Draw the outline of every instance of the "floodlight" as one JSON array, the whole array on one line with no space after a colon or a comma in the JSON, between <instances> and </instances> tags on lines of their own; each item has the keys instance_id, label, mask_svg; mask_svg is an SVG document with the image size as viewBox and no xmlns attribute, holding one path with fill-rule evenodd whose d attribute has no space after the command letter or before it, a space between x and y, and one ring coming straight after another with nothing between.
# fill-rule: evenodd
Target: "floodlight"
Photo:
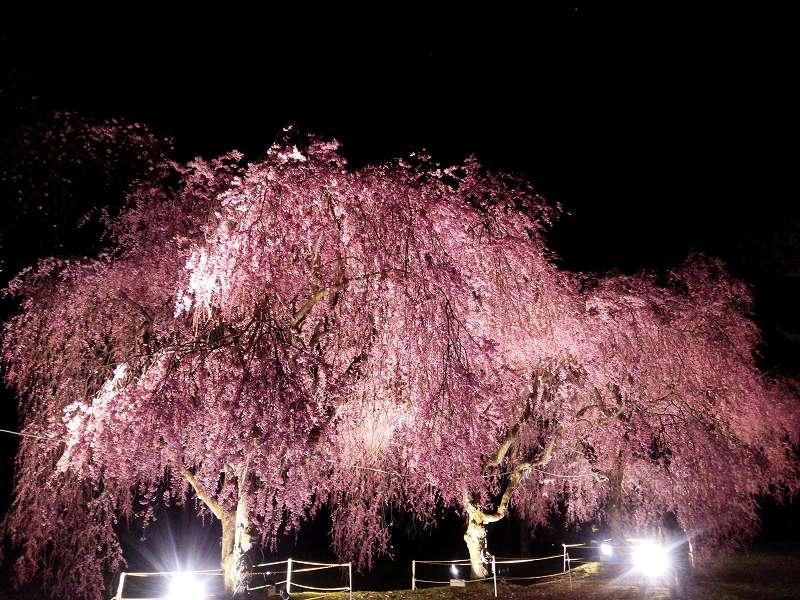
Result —
<instances>
[{"instance_id":1,"label":"floodlight","mask_svg":"<svg viewBox=\"0 0 800 600\"><path fill-rule=\"evenodd\" d=\"M177 573L170 579L168 596L168 600L201 600L206 598L204 583L188 573Z\"/></svg>"},{"instance_id":2,"label":"floodlight","mask_svg":"<svg viewBox=\"0 0 800 600\"><path fill-rule=\"evenodd\" d=\"M664 574L670 566L670 561L667 549L655 542L651 541L643 541L636 544L633 548L632 557L634 570L651 578L657 578Z\"/></svg>"},{"instance_id":3,"label":"floodlight","mask_svg":"<svg viewBox=\"0 0 800 600\"><path fill-rule=\"evenodd\" d=\"M610 544L606 542L602 542L599 547L600 553L603 557L611 557L613 554L613 548Z\"/></svg>"}]
</instances>

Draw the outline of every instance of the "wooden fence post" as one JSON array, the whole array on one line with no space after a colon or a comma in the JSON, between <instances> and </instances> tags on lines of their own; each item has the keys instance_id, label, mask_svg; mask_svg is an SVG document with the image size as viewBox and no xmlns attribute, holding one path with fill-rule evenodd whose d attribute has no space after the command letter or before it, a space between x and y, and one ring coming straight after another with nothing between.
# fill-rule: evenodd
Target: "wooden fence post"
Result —
<instances>
[{"instance_id":1,"label":"wooden fence post","mask_svg":"<svg viewBox=\"0 0 800 600\"><path fill-rule=\"evenodd\" d=\"M291 576L292 564L292 560L290 557L287 561L287 569L286 590L287 594L291 594Z\"/></svg>"},{"instance_id":2,"label":"wooden fence post","mask_svg":"<svg viewBox=\"0 0 800 600\"><path fill-rule=\"evenodd\" d=\"M497 590L496 569L496 560L494 555L492 555L492 570L494 589L494 593L495 599L497 596Z\"/></svg>"},{"instance_id":3,"label":"wooden fence post","mask_svg":"<svg viewBox=\"0 0 800 600\"><path fill-rule=\"evenodd\" d=\"M119 582L116 595L114 600L120 600L124 597L122 596L126 573L122 572Z\"/></svg>"}]
</instances>

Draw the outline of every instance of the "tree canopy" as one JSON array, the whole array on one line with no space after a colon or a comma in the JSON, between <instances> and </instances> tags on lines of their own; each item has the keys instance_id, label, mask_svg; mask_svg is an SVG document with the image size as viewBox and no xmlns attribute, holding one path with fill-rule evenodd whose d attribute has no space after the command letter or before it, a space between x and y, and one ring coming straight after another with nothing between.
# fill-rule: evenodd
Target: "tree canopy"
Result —
<instances>
[{"instance_id":1,"label":"tree canopy","mask_svg":"<svg viewBox=\"0 0 800 600\"><path fill-rule=\"evenodd\" d=\"M793 493L798 483L793 447L798 441L798 406L791 382L770 380L755 365L759 333L751 318L748 286L731 278L718 261L695 255L667 274L598 275L567 272L548 249L544 232L560 212L521 178L485 169L474 159L446 168L424 155L357 169L348 168L335 143L313 138L294 143L287 136L253 164L234 152L213 160L163 164L132 188L127 207L107 222L108 249L97 258L44 260L12 281L7 291L19 299L20 311L4 326L2 351L6 382L18 393L25 439L20 444L15 500L4 529L21 550L18 572L23 581L38 573L56 582L53 593L99 598L104 571L118 569L123 559L116 533L119 518L148 520L160 503L184 503L193 491L199 511L210 511L223 522L223 560L249 548L251 536L269 547L324 505L331 507L331 540L336 553L365 567L390 546L384 508L394 505L430 523L438 506L455 507L469 517L468 542L476 571L485 548L485 525L503 517L511 507L531 523L542 523L562 507L573 522L614 515L642 528L669 511L707 547L733 542L755 531L757 495Z\"/></svg>"}]
</instances>

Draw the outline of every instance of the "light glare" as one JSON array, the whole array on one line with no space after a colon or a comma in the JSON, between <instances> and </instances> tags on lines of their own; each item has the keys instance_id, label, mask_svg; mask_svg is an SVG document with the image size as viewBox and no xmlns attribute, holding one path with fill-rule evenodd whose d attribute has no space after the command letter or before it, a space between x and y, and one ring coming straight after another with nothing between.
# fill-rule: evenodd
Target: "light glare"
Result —
<instances>
[{"instance_id":1,"label":"light glare","mask_svg":"<svg viewBox=\"0 0 800 600\"><path fill-rule=\"evenodd\" d=\"M453 576L454 577L458 577L458 569L455 565L451 565L450 569Z\"/></svg>"},{"instance_id":2,"label":"light glare","mask_svg":"<svg viewBox=\"0 0 800 600\"><path fill-rule=\"evenodd\" d=\"M659 577L665 573L669 567L669 558L667 550L663 547L655 542L646 541L637 544L634 548L632 558L633 560L634 570L649 577L654 578Z\"/></svg>"},{"instance_id":3,"label":"light glare","mask_svg":"<svg viewBox=\"0 0 800 600\"><path fill-rule=\"evenodd\" d=\"M168 600L201 600L206 598L205 589L203 582L196 579L190 574L186 573L178 573L171 578L169 586Z\"/></svg>"},{"instance_id":4,"label":"light glare","mask_svg":"<svg viewBox=\"0 0 800 600\"><path fill-rule=\"evenodd\" d=\"M602 542L599 547L601 555L605 557L609 557L613 555L613 550L612 546L608 543L606 542Z\"/></svg>"}]
</instances>

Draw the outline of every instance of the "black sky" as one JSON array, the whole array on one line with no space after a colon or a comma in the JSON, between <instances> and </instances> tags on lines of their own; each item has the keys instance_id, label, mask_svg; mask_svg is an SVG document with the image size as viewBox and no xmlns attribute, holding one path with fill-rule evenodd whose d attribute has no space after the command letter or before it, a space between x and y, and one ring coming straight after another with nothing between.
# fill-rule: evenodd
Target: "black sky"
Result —
<instances>
[{"instance_id":1,"label":"black sky","mask_svg":"<svg viewBox=\"0 0 800 600\"><path fill-rule=\"evenodd\" d=\"M74 110L99 117L122 116L150 123L157 131L174 137L179 158L217 154L236 147L256 159L285 124L340 139L349 158L357 163L398 156L425 146L440 161L458 160L471 153L492 166L519 171L531 177L541 193L564 204L572 213L553 234L553 241L570 269L625 270L673 265L695 249L721 257L756 289L756 318L765 332L765 360L769 367L796 370L797 301L800 296L799 216L795 186L789 181L796 165L796 19L786 11L757 9L679 10L668 3L645 10L566 6L532 11L472 8L433 11L398 3L378 11L301 6L295 13L267 13L240 6L222 16L219 6L195 7L167 14L165 7L132 6L116 13L52 14L43 9L27 15L0 14L0 121L3 137L51 110ZM13 426L12 400L5 396L2 423ZM14 257L17 248L3 247L4 258ZM0 439L6 457L14 444ZM14 264L37 258L15 256Z\"/></svg>"},{"instance_id":2,"label":"black sky","mask_svg":"<svg viewBox=\"0 0 800 600\"><path fill-rule=\"evenodd\" d=\"M183 13L93 14L76 19L17 17L5 21L2 50L11 65L9 76L17 94L37 97L35 105L107 116L124 115L151 123L160 131L175 137L181 157L218 153L236 146L255 158L287 122L340 139L353 159L364 161L396 156L423 145L443 160L456 160L473 151L487 163L528 173L543 192L575 210L573 241L561 249L579 268L634 268L641 262L679 260L689 246L725 252L742 229L788 208L786 190L780 187L790 167L793 60L790 16L779 12L692 11L574 8L482 12L480 8L433 12L396 5L394 12L317 13L313 7L291 14L238 11L222 16L209 9Z\"/></svg>"},{"instance_id":3,"label":"black sky","mask_svg":"<svg viewBox=\"0 0 800 600\"><path fill-rule=\"evenodd\" d=\"M800 216L790 179L796 156L795 36L793 15L779 10L732 9L680 10L664 5L646 9L570 7L486 11L482 8L430 9L397 4L383 11L309 7L291 12L262 12L235 6L226 13L210 8L168 12L165 8L54 14L7 15L3 21L0 50L6 62L0 83L4 131L55 108L104 117L123 116L151 123L157 131L174 137L180 158L214 154L237 148L256 159L286 124L339 139L354 162L381 160L424 147L442 161L458 160L473 152L487 164L528 174L544 195L563 203L572 213L553 234L553 242L570 268L600 270L670 266L695 249L724 258L736 274L758 285L770 300L759 312L765 320L785 319L782 329L800 327L794 316L795 274L800 272L800 258L795 241Z\"/></svg>"}]
</instances>

